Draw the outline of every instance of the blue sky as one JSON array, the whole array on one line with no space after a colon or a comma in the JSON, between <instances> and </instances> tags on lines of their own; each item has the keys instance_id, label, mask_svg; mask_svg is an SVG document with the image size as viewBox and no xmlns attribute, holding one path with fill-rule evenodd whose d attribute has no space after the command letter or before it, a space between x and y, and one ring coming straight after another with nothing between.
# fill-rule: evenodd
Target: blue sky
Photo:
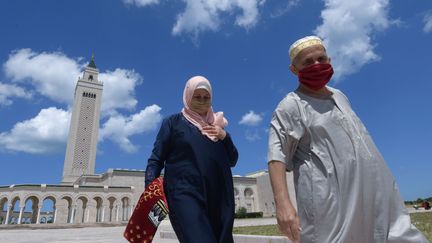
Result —
<instances>
[{"instance_id":1,"label":"blue sky","mask_svg":"<svg viewBox=\"0 0 432 243\"><path fill-rule=\"evenodd\" d=\"M213 109L224 112L230 123L227 128L240 152L240 159L232 173L242 175L266 168L267 130L272 112L280 100L290 91L296 88L297 80L289 71L288 49L291 43L302 36L314 34L324 38L336 72L330 84L341 90L348 96L355 111L365 124L392 171L406 200L432 196L432 167L431 150L432 124L430 59L432 55L432 2L427 0L409 1L366 0L358 1L318 0L225 0L221 1L195 0L28 1L0 1L0 145L1 185L32 183L59 183L61 178L75 83L93 53L104 87L100 136L95 172L101 173L110 168L144 169L162 118L182 109L182 92L187 79L195 75L204 75L212 82L214 93Z\"/></svg>"}]
</instances>

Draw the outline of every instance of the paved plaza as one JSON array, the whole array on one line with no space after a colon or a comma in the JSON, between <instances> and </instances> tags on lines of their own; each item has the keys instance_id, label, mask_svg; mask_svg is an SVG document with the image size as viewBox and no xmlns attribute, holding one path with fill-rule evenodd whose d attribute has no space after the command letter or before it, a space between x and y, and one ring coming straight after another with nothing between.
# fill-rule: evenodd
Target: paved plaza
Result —
<instances>
[{"instance_id":1,"label":"paved plaza","mask_svg":"<svg viewBox=\"0 0 432 243\"><path fill-rule=\"evenodd\" d=\"M0 227L0 243L36 243L40 242L47 243L70 243L74 242L87 243L129 243L121 236L126 225L111 226L107 224L103 226L99 224L88 225L84 227L78 224L72 228L68 225L61 226L49 225L27 225ZM235 243L289 243L290 241L285 237L281 237L234 235ZM178 243L169 221L165 219L159 227L155 237L154 243ZM276 224L276 218L261 218L257 219L235 219L234 227L243 226L268 225ZM408 208L409 213L413 213L432 212L429 210L420 209L416 210ZM43 228L45 226L51 228Z\"/></svg>"},{"instance_id":2,"label":"paved plaza","mask_svg":"<svg viewBox=\"0 0 432 243\"><path fill-rule=\"evenodd\" d=\"M18 243L35 243L39 242L50 243L70 243L74 242L87 243L127 243L127 242L122 235L125 225L117 226L108 226L102 227L95 225L89 225L86 227L82 227L78 225L74 228L70 228L70 224L67 229L60 226L49 226L57 228L43 229L40 228L44 226L34 227L30 227L23 229L24 225L21 227L15 227L11 229L11 227L4 227L0 228L0 242L9 243L9 242ZM178 243L178 240L175 239L175 235L168 220L164 220L161 224L155 236L154 243ZM235 243L255 243L266 242L281 243L290 242L284 237L248 236L243 235L235 235ZM276 224L276 218L262 218L258 219L235 219L235 226L269 225Z\"/></svg>"}]
</instances>

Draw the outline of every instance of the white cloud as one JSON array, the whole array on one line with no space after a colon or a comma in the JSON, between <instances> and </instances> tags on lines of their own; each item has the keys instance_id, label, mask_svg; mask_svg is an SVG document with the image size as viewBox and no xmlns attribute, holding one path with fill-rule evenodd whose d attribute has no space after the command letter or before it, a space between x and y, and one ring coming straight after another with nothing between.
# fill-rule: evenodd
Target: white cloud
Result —
<instances>
[{"instance_id":1,"label":"white cloud","mask_svg":"<svg viewBox=\"0 0 432 243\"><path fill-rule=\"evenodd\" d=\"M375 31L379 31L388 28L390 21L387 16L388 12L388 0L372 0L354 1L332 0L324 0L325 4L325 8L321 13L323 23L315 29L315 33L324 39L329 54L330 54L335 71L335 80L338 81L343 77L357 71L364 65L369 62L379 60L379 56L374 51L375 45L372 40L372 36Z\"/></svg>"},{"instance_id":2,"label":"white cloud","mask_svg":"<svg viewBox=\"0 0 432 243\"><path fill-rule=\"evenodd\" d=\"M239 124L242 124L248 126L258 126L262 121L262 115L257 114L252 110L247 113L248 114L243 115L243 116Z\"/></svg>"},{"instance_id":3,"label":"white cloud","mask_svg":"<svg viewBox=\"0 0 432 243\"><path fill-rule=\"evenodd\" d=\"M245 137L248 141L253 142L261 139L261 135L260 137L258 129L250 130L249 129L245 131Z\"/></svg>"},{"instance_id":4,"label":"white cloud","mask_svg":"<svg viewBox=\"0 0 432 243\"><path fill-rule=\"evenodd\" d=\"M60 52L46 53L48 52L37 53L29 49L21 49L11 53L8 60L4 64L4 69L7 76L16 82L30 82L35 88L37 92L51 99L60 103L66 103L71 104L73 100L74 88L82 66L79 62L66 56Z\"/></svg>"},{"instance_id":5,"label":"white cloud","mask_svg":"<svg viewBox=\"0 0 432 243\"><path fill-rule=\"evenodd\" d=\"M241 27L248 28L252 27L257 23L259 15L258 7L259 1L253 0L238 0L233 3L234 8L235 7L239 7L243 11L242 15L236 17L236 24Z\"/></svg>"},{"instance_id":6,"label":"white cloud","mask_svg":"<svg viewBox=\"0 0 432 243\"><path fill-rule=\"evenodd\" d=\"M158 4L159 2L159 0L124 0L122 1L126 4L134 5L134 4L138 7L143 7L149 5Z\"/></svg>"},{"instance_id":7,"label":"white cloud","mask_svg":"<svg viewBox=\"0 0 432 243\"><path fill-rule=\"evenodd\" d=\"M177 35L183 33L183 32L190 33L197 35L201 32L206 30L210 30L214 31L218 30L222 20L221 14L235 14L235 12L239 10L243 13L236 15L235 25L248 29L252 27L257 23L259 16L258 5L262 5L260 0L183 0L186 4L186 9L177 16L177 20L172 30L173 35Z\"/></svg>"},{"instance_id":8,"label":"white cloud","mask_svg":"<svg viewBox=\"0 0 432 243\"><path fill-rule=\"evenodd\" d=\"M42 109L37 116L31 119L16 123L10 132L6 132L0 133L0 148L4 150L15 151L39 154L58 152L63 150L67 140L71 114L69 111L65 111L54 107L51 107L46 109Z\"/></svg>"},{"instance_id":9,"label":"white cloud","mask_svg":"<svg viewBox=\"0 0 432 243\"><path fill-rule=\"evenodd\" d=\"M29 99L32 97L32 92L28 91L21 87L15 85L5 84L0 82L0 105L11 105L12 103L11 97L15 97Z\"/></svg>"},{"instance_id":10,"label":"white cloud","mask_svg":"<svg viewBox=\"0 0 432 243\"><path fill-rule=\"evenodd\" d=\"M277 18L284 15L285 14L295 7L297 7L299 4L300 0L289 0L283 4L285 4L285 6L281 7L282 6L278 6L274 12L270 14L270 17L275 18Z\"/></svg>"},{"instance_id":11,"label":"white cloud","mask_svg":"<svg viewBox=\"0 0 432 243\"><path fill-rule=\"evenodd\" d=\"M11 53L8 60L4 63L5 74L15 82L29 82L36 90L40 94L57 102L72 105L74 92L77 80L82 74L81 69L85 67L85 64L81 64L79 60L72 59L60 52L45 52L39 53L35 52L30 49L21 49ZM130 110L135 108L137 101L134 96L134 88L142 82L142 78L139 74L132 70L122 69L118 68L113 71L100 72L99 78L104 84L104 89L102 99L102 114L105 115L115 113L117 109L125 109Z\"/></svg>"},{"instance_id":12,"label":"white cloud","mask_svg":"<svg viewBox=\"0 0 432 243\"><path fill-rule=\"evenodd\" d=\"M104 88L102 98L102 110L101 108L103 114L110 114L115 113L117 109L125 109L130 110L135 108L138 102L135 98L135 87L142 82L142 78L139 74L132 70L121 69L117 68L116 70L112 71L107 71L99 74L99 79L104 83Z\"/></svg>"},{"instance_id":13,"label":"white cloud","mask_svg":"<svg viewBox=\"0 0 432 243\"><path fill-rule=\"evenodd\" d=\"M42 109L37 116L31 119L16 123L10 132L6 132L0 133L0 150L16 151L37 154L43 154L59 152L64 152L65 146L69 131L71 112L53 107ZM151 105L137 113L126 117L117 113L112 116L105 122L100 130L100 140L108 139L114 142L123 150L129 153L134 152L139 148L130 142L129 137L151 131L156 129L162 118L160 112L161 108L156 105Z\"/></svg>"},{"instance_id":14,"label":"white cloud","mask_svg":"<svg viewBox=\"0 0 432 243\"><path fill-rule=\"evenodd\" d=\"M113 116L109 118L107 122L105 122L100 132L100 140L109 139L118 144L120 148L126 152L131 153L135 152L139 148L129 140L129 137L138 134L150 131L155 130L162 118L160 112L161 108L156 105L151 105L142 110L138 113L127 117L120 115Z\"/></svg>"},{"instance_id":15,"label":"white cloud","mask_svg":"<svg viewBox=\"0 0 432 243\"><path fill-rule=\"evenodd\" d=\"M425 15L423 21L425 24L423 30L425 33L429 33L432 32L432 13L429 13Z\"/></svg>"},{"instance_id":16,"label":"white cloud","mask_svg":"<svg viewBox=\"0 0 432 243\"><path fill-rule=\"evenodd\" d=\"M157 105L150 106L138 113L127 117L122 116L119 110L124 109L129 111L135 109L138 102L135 97L135 89L142 81L142 76L132 70L118 68L113 71L108 70L99 74L99 81L103 81L104 87L102 98L102 116L109 117L101 131L102 136L119 144L124 151L133 152L136 148L127 137L151 130L161 120L160 109ZM38 53L28 49L21 49L11 53L8 60L3 65L6 74L13 82L28 83L40 94L54 101L72 106L75 87L77 80L82 74L81 69L86 66L77 59L73 59L60 52L46 52ZM57 148L63 146L66 140L69 127L62 127L63 123L56 124L52 122L57 120L56 116L62 116L65 112L70 116L69 112L54 108L42 109L36 117L16 124L10 132L4 132L0 134L0 148L31 153L51 153ZM12 96L27 98L31 98L31 93L15 85L0 84L0 104L10 104ZM58 135L64 135L61 140ZM115 126L122 122L120 127Z\"/></svg>"},{"instance_id":17,"label":"white cloud","mask_svg":"<svg viewBox=\"0 0 432 243\"><path fill-rule=\"evenodd\" d=\"M235 18L235 25L248 29L254 27L258 21L259 17L259 8L265 4L266 0L182 0L186 5L184 11L178 14L176 22L173 27L172 32L173 35L179 35L183 33L187 33L192 34L195 38L200 33L208 30L217 31L225 18L233 15ZM129 5L135 5L138 7L146 7L146 6L159 4L161 0L123 0L123 2ZM291 0L296 2L299 0Z\"/></svg>"}]
</instances>

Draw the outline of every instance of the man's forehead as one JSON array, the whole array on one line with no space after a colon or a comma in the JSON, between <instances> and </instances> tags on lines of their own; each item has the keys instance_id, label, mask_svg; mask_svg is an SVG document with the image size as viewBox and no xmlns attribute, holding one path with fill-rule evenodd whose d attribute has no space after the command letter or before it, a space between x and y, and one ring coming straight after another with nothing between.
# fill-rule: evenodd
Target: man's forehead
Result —
<instances>
[{"instance_id":1,"label":"man's forehead","mask_svg":"<svg viewBox=\"0 0 432 243\"><path fill-rule=\"evenodd\" d=\"M321 52L319 53L323 52L325 55L326 51L325 48L321 45L313 45L315 46L311 46L304 49L299 52L296 58L298 58L297 59L308 55L312 53Z\"/></svg>"}]
</instances>

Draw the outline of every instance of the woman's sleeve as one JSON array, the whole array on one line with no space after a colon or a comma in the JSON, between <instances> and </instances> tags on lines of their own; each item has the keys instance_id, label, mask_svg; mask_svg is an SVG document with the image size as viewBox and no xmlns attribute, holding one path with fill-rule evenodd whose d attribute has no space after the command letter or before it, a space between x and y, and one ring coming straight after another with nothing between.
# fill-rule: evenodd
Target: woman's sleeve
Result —
<instances>
[{"instance_id":1,"label":"woman's sleeve","mask_svg":"<svg viewBox=\"0 0 432 243\"><path fill-rule=\"evenodd\" d=\"M227 132L226 131L226 136L222 141L225 146L226 150L227 150L230 164L231 167L233 167L236 165L238 158L238 152L233 142L229 133Z\"/></svg>"},{"instance_id":2,"label":"woman's sleeve","mask_svg":"<svg viewBox=\"0 0 432 243\"><path fill-rule=\"evenodd\" d=\"M150 157L149 157L145 173L145 187L152 182L155 178L159 177L162 169L163 169L167 155L169 151L171 125L169 119L164 119L162 123L155 142L154 141L154 146Z\"/></svg>"}]
</instances>

